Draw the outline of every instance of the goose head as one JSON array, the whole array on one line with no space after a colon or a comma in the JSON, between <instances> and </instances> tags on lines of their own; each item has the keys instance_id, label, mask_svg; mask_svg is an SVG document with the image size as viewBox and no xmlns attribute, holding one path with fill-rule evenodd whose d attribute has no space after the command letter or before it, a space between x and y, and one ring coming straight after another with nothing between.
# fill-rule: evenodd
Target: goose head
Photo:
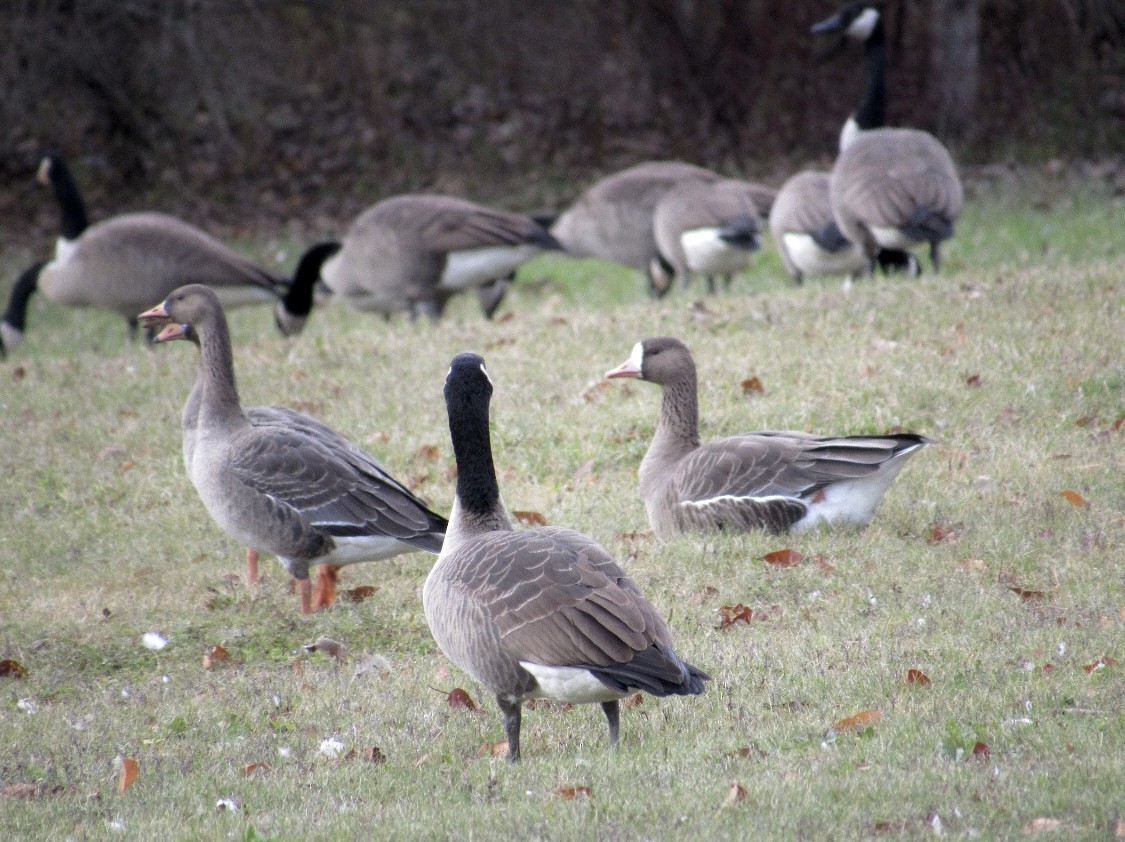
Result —
<instances>
[{"instance_id":1,"label":"goose head","mask_svg":"<svg viewBox=\"0 0 1125 842\"><path fill-rule=\"evenodd\" d=\"M672 337L657 337L644 340L635 345L628 360L605 374L606 378L636 378L664 386L691 382L695 381L695 366L689 350L680 340Z\"/></svg>"},{"instance_id":2,"label":"goose head","mask_svg":"<svg viewBox=\"0 0 1125 842\"><path fill-rule=\"evenodd\" d=\"M844 6L831 16L813 26L811 30L812 34L840 34L847 38L861 43L867 41L875 31L881 19L881 13L875 5L869 3L853 2Z\"/></svg>"},{"instance_id":3,"label":"goose head","mask_svg":"<svg viewBox=\"0 0 1125 842\"><path fill-rule=\"evenodd\" d=\"M173 325L178 326L185 335L184 337L168 335L163 341L168 341L173 338L191 338L187 334L194 333L202 326L209 325L222 318L222 308L217 295L211 288L201 284L191 284L176 289L161 303L139 315L138 320L141 326L147 329L162 328Z\"/></svg>"}]
</instances>

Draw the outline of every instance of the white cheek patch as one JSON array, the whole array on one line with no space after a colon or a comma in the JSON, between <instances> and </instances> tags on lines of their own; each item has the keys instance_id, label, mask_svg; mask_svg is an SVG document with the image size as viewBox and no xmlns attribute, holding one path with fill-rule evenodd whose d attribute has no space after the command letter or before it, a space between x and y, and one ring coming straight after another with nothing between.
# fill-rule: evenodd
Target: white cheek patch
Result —
<instances>
[{"instance_id":1,"label":"white cheek patch","mask_svg":"<svg viewBox=\"0 0 1125 842\"><path fill-rule=\"evenodd\" d=\"M875 9L871 7L867 7L859 14L847 29L847 34L852 37L858 40L865 40L870 36L876 25L879 19L879 12Z\"/></svg>"},{"instance_id":2,"label":"white cheek patch","mask_svg":"<svg viewBox=\"0 0 1125 842\"><path fill-rule=\"evenodd\" d=\"M480 366L480 370L488 381L490 385L494 385L491 380L486 369L485 365L482 363Z\"/></svg>"}]
</instances>

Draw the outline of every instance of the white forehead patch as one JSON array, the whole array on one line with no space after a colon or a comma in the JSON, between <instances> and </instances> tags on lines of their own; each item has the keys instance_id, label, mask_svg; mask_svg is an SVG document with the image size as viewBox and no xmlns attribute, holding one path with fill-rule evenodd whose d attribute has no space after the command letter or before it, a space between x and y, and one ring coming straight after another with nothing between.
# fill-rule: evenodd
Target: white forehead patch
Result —
<instances>
[{"instance_id":1,"label":"white forehead patch","mask_svg":"<svg viewBox=\"0 0 1125 842\"><path fill-rule=\"evenodd\" d=\"M630 365L634 367L639 371L642 369L644 351L642 342L637 342L634 346L632 350L628 361Z\"/></svg>"},{"instance_id":2,"label":"white forehead patch","mask_svg":"<svg viewBox=\"0 0 1125 842\"><path fill-rule=\"evenodd\" d=\"M849 36L858 40L865 40L870 36L876 25L879 19L879 13L875 8L867 7L855 18L846 31Z\"/></svg>"}]
</instances>

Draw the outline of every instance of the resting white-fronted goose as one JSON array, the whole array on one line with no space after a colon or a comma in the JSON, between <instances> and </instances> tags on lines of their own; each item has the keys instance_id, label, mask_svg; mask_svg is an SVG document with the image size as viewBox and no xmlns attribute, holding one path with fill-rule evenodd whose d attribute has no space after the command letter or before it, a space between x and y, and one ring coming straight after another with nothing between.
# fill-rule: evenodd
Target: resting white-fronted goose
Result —
<instances>
[{"instance_id":1,"label":"resting white-fronted goose","mask_svg":"<svg viewBox=\"0 0 1125 842\"><path fill-rule=\"evenodd\" d=\"M716 289L716 277L721 277L728 289L733 275L747 268L755 251L760 247L759 236L761 221L767 217L775 195L773 189L736 179L709 181L692 179L673 185L656 205L653 216L653 229L658 251L650 266L650 274L657 288L667 289L677 277L685 288L694 274L704 274L712 294Z\"/></svg>"},{"instance_id":2,"label":"resting white-fronted goose","mask_svg":"<svg viewBox=\"0 0 1125 842\"><path fill-rule=\"evenodd\" d=\"M804 530L819 524L868 525L891 482L911 456L931 440L915 434L866 435L827 437L800 432L750 432L703 444L699 440L696 369L688 348L676 338L660 337L637 343L627 361L606 374L607 378L638 378L663 386L662 410L655 434L639 470L640 491L653 532L661 539L686 531L767 529L778 532Z\"/></svg>"},{"instance_id":3,"label":"resting white-fronted goose","mask_svg":"<svg viewBox=\"0 0 1125 842\"><path fill-rule=\"evenodd\" d=\"M447 657L495 695L503 716L510 761L520 760L521 703L528 698L542 698L571 703L600 703L608 721L611 746L618 744L620 698L638 689L659 696L702 693L707 675L676 656L669 627L609 553L589 537L569 529L546 526L515 532L500 497L493 463L489 431L489 403L493 388L481 357L467 352L454 358L444 387L457 471L456 495L443 549L423 588L424 610L433 636Z\"/></svg>"},{"instance_id":4,"label":"resting white-fronted goose","mask_svg":"<svg viewBox=\"0 0 1125 842\"><path fill-rule=\"evenodd\" d=\"M449 298L458 292L475 289L484 315L490 318L501 302L517 267L545 250L561 248L544 227L527 215L487 207L452 196L415 194L392 197L376 204L356 218L344 237L341 250L323 265L321 279L342 301L358 309L389 314L401 311L439 318Z\"/></svg>"},{"instance_id":5,"label":"resting white-fronted goose","mask_svg":"<svg viewBox=\"0 0 1125 842\"><path fill-rule=\"evenodd\" d=\"M840 153L832 171L830 185L831 202L835 218L845 238L862 246L869 258L875 258L881 248L910 250L928 242L934 271L940 270L940 243L951 237L963 203L963 189L949 152L935 137L923 131L903 128L884 128L886 49L882 16L875 6L865 3L852 3L813 27L813 34L840 33L864 44L867 67L867 87L857 111L846 122L840 137Z\"/></svg>"},{"instance_id":6,"label":"resting white-fronted goose","mask_svg":"<svg viewBox=\"0 0 1125 842\"><path fill-rule=\"evenodd\" d=\"M299 332L312 304L311 293L303 302L300 296L286 297L291 285L198 228L166 214L154 212L125 213L87 227L85 209L71 173L60 158L52 156L44 160L39 172L54 188L63 217L54 259L22 274L12 292L0 334L8 350L21 343L26 329L26 312L30 297L37 290L54 302L68 306L92 306L122 315L128 323L131 337L136 333L136 314L180 286L198 282L216 289L225 307L274 302L278 308L278 326L286 335ZM299 263L297 281L307 274L315 282L322 261L333 252L327 247L312 248Z\"/></svg>"},{"instance_id":7,"label":"resting white-fronted goose","mask_svg":"<svg viewBox=\"0 0 1125 842\"><path fill-rule=\"evenodd\" d=\"M656 206L669 190L683 181L716 181L721 177L710 170L679 161L650 161L638 164L601 179L585 190L551 225L551 232L569 254L606 260L634 268L648 275L651 293L659 296L668 290L660 287L660 279L650 276L652 263L659 253L653 223Z\"/></svg>"},{"instance_id":8,"label":"resting white-fronted goose","mask_svg":"<svg viewBox=\"0 0 1125 842\"><path fill-rule=\"evenodd\" d=\"M175 290L166 300L138 317L146 327L167 326L160 339L195 338L201 354L197 378L184 410L184 456L189 476L209 513L222 529L246 547L276 555L298 582L303 614L311 609L310 565L347 564L385 559L416 550L439 552L446 523L391 476L374 459L316 420L276 406L245 413L238 399L228 327L216 292L203 285L191 285Z\"/></svg>"}]
</instances>

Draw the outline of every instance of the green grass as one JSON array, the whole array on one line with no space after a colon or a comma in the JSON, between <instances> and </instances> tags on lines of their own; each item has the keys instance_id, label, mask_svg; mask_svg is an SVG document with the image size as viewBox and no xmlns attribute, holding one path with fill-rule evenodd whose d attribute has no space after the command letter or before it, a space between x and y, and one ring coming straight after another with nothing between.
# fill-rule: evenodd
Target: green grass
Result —
<instances>
[{"instance_id":1,"label":"green grass","mask_svg":"<svg viewBox=\"0 0 1125 842\"><path fill-rule=\"evenodd\" d=\"M433 557L420 554L345 570L343 586L379 585L374 597L302 619L279 564L264 561L265 583L247 591L241 549L212 525L182 470L178 413L194 376L196 352L183 342L150 350L125 344L123 324L107 314L34 303L26 344L0 366L0 653L30 670L26 679L0 678L0 786L36 784L35 797L0 796L0 834L7 838L846 838L930 834L935 820L950 837L1013 838L1042 818L1060 823L1047 838L1106 838L1125 807L1125 475L1120 420L1125 414L1125 246L1121 197L1036 186L969 202L942 276L789 286L770 247L730 295L646 300L640 277L604 264L543 258L527 266L501 321L484 323L467 297L438 328L326 307L295 342L277 338L265 309L231 314L243 403L285 403L314 413L373 450L442 512L452 503L451 456L440 390L450 357L466 348L484 353L494 382L493 442L506 503L591 534L613 551L672 624L681 654L715 676L702 698L651 700L623 713L621 751L612 755L597 707L527 712L522 767L479 754L503 735L496 704L436 651L421 611L420 588ZM656 420L660 394L648 384L600 381L640 337L678 334L697 356L704 438L766 427L852 433L908 428L937 438L898 478L869 529L778 538L760 534L685 536L661 545L648 535L634 477ZM342 665L300 647L324 634L345 642L353 659ZM719 607L742 602L768 619L719 631ZM387 762L322 757L317 750L331 736L359 754L377 745ZM123 796L116 792L115 757L136 758L141 777ZM883 717L868 729L832 733L834 722L872 708ZM807 557L793 569L772 569L760 557L785 546ZM483 710L451 711L441 693L464 685ZM376 652L389 661L386 673L353 676L355 659ZM159 654L141 647L141 635L152 629L171 641ZM204 670L203 655L220 644L235 660ZM766 393L744 397L740 381L759 376ZM932 542L932 524L953 528L953 540ZM589 786L590 796L567 800L557 790ZM1083 668L1108 655L1118 663L1089 673ZM909 670L923 671L932 684L908 684ZM1077 508L1059 494L1069 489L1089 503ZM218 798L234 799L238 812L218 811ZM976 742L988 744L988 758L972 759ZM736 783L746 795L723 806ZM1012 588L1044 594L1026 602Z\"/></svg>"}]
</instances>

